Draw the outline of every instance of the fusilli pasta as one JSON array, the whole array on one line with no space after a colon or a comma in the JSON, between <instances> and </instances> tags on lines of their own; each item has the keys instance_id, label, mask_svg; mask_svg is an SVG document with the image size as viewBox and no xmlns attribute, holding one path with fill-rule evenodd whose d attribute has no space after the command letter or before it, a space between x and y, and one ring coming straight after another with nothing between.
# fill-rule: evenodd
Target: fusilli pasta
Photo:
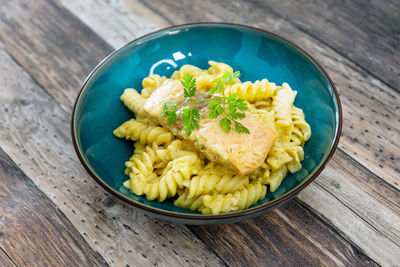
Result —
<instances>
[{"instance_id":1,"label":"fusilli pasta","mask_svg":"<svg viewBox=\"0 0 400 267\"><path fill-rule=\"evenodd\" d=\"M146 99L141 96L135 89L125 89L124 93L122 94L120 99L129 110L136 114L137 117L144 118L145 114L143 108L146 101Z\"/></svg>"},{"instance_id":2,"label":"fusilli pasta","mask_svg":"<svg viewBox=\"0 0 400 267\"><path fill-rule=\"evenodd\" d=\"M274 96L277 89L278 88L275 83L271 83L266 79L262 79L261 81L257 81L253 83L248 81L243 83L237 83L230 86L225 89L225 92L229 95L235 93L241 98L245 99L251 103L264 100L270 100Z\"/></svg>"},{"instance_id":3,"label":"fusilli pasta","mask_svg":"<svg viewBox=\"0 0 400 267\"><path fill-rule=\"evenodd\" d=\"M124 138L128 140L137 141L143 144L154 143L158 145L167 145L171 143L174 138L172 134L167 130L163 127L151 125L132 119L119 126L113 133L114 135L120 138Z\"/></svg>"},{"instance_id":4,"label":"fusilli pasta","mask_svg":"<svg viewBox=\"0 0 400 267\"><path fill-rule=\"evenodd\" d=\"M195 77L197 89L207 91L211 89L215 80L226 72L233 73L232 67L221 62L209 61L210 66L206 71L191 65L184 65L169 78L155 74L145 78L142 82L143 88L140 95L135 89L126 89L122 95L121 100L129 110L135 113L136 119L128 120L112 132L117 137L135 141L135 149L133 155L125 164L125 174L130 178L123 183L136 195L145 195L147 199L162 201L175 196L174 205L206 214L218 214L243 210L265 197L268 188L272 193L276 190L288 173L294 173L300 170L304 154L303 146L311 137L311 128L305 120L303 111L293 105L297 92L292 90L288 84L284 82L281 87L265 79L259 81L242 83L237 77L233 82L224 88L227 95L236 94L250 103L249 108L251 112L260 118L260 122L276 130L279 134L263 163L252 173L245 175L239 175L233 170L221 164L207 159L204 154L196 149L194 140L181 140L169 130L154 122L147 120L143 107L147 100L155 90L164 85L169 81L181 80L187 72Z\"/></svg>"}]
</instances>

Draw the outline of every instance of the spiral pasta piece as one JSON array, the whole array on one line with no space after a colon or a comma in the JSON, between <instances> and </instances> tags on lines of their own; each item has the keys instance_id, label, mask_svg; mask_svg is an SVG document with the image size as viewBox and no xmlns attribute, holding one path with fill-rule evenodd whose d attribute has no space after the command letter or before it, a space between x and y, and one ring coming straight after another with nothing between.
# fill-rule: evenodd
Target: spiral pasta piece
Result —
<instances>
[{"instance_id":1,"label":"spiral pasta piece","mask_svg":"<svg viewBox=\"0 0 400 267\"><path fill-rule=\"evenodd\" d=\"M283 180L286 176L288 172L286 165L283 166L283 167L277 170L271 172L271 173L267 178L265 182L265 184L269 184L270 187L269 188L271 192L273 192L279 187Z\"/></svg>"},{"instance_id":2,"label":"spiral pasta piece","mask_svg":"<svg viewBox=\"0 0 400 267\"><path fill-rule=\"evenodd\" d=\"M183 141L178 139L176 139L165 149L160 149L156 151L157 155L162 161L167 162L180 157L188 155L193 155L193 154L197 155L197 153L192 151L184 150L183 147Z\"/></svg>"},{"instance_id":3,"label":"spiral pasta piece","mask_svg":"<svg viewBox=\"0 0 400 267\"><path fill-rule=\"evenodd\" d=\"M273 170L277 170L281 168L286 164L292 161L292 157L286 152L282 143L280 140L277 140L272 147L267 157L266 161L268 164Z\"/></svg>"},{"instance_id":4,"label":"spiral pasta piece","mask_svg":"<svg viewBox=\"0 0 400 267\"><path fill-rule=\"evenodd\" d=\"M206 72L204 72L196 78L196 85L197 89L205 91L209 91L213 86L212 80L213 82L217 77L217 75L211 75Z\"/></svg>"},{"instance_id":5,"label":"spiral pasta piece","mask_svg":"<svg viewBox=\"0 0 400 267\"><path fill-rule=\"evenodd\" d=\"M121 101L136 115L136 119L132 119L124 123L112 132L117 137L135 141L135 149L133 155L125 164L125 173L130 178L122 184L137 195L145 195L146 199L162 201L175 196L174 205L207 214L217 214L238 211L249 207L266 196L267 187L273 193L289 173L295 173L302 168L301 162L304 158L304 145L311 135L310 125L305 121L303 110L293 105L297 92L292 90L288 84L284 82L281 87L265 79L257 81L243 83L237 78L230 84L225 85L225 94L230 95L236 93L238 97L243 98L248 102L249 111L259 117L259 122L268 125L279 133L279 137L275 141L264 162L254 171L248 175L240 176L233 170L225 166L207 159L204 154L197 149L193 140L187 139L183 140L177 139L171 131L148 120L143 110L144 104L154 91L169 81L180 81L187 72L196 78L196 86L198 90L208 91L215 85L215 81L226 72L233 73L232 67L221 62L209 61L210 66L206 71L191 65L184 65L169 78L155 74L145 78L142 82L143 89L140 94L135 89L126 89L121 97Z\"/></svg>"},{"instance_id":6,"label":"spiral pasta piece","mask_svg":"<svg viewBox=\"0 0 400 267\"><path fill-rule=\"evenodd\" d=\"M221 175L214 167L214 163L212 162L205 167L205 168L200 171L198 175L194 176L190 181L189 185L188 186L188 192L187 197L190 198L194 198L202 194L206 194L212 191L221 179Z\"/></svg>"},{"instance_id":7,"label":"spiral pasta piece","mask_svg":"<svg viewBox=\"0 0 400 267\"><path fill-rule=\"evenodd\" d=\"M179 172L172 171L168 173L157 181L150 183L145 183L143 191L146 196L147 200L156 200L156 199L160 202L164 201L168 197L172 197L176 195L177 189L182 187L179 185L183 183L183 175Z\"/></svg>"},{"instance_id":8,"label":"spiral pasta piece","mask_svg":"<svg viewBox=\"0 0 400 267\"><path fill-rule=\"evenodd\" d=\"M177 75L177 79L181 80L185 75L186 73L190 73L192 76L197 77L202 74L203 74L204 71L199 68L192 65L183 65L178 71Z\"/></svg>"},{"instance_id":9,"label":"spiral pasta piece","mask_svg":"<svg viewBox=\"0 0 400 267\"><path fill-rule=\"evenodd\" d=\"M197 174L201 167L201 163L199 158L194 154L181 157L169 162L163 173L159 178L154 181L150 181L146 183L143 190L145 195L148 200L153 200L164 201L168 197L172 197L176 195L178 188L183 188L184 184L187 186L192 175Z\"/></svg>"},{"instance_id":10,"label":"spiral pasta piece","mask_svg":"<svg viewBox=\"0 0 400 267\"><path fill-rule=\"evenodd\" d=\"M202 200L204 207L200 211L205 214L215 214L226 213L244 209L249 207L254 204L259 200L265 197L267 189L266 186L258 182L248 184L246 187L245 187L235 193L207 195L203 196Z\"/></svg>"},{"instance_id":11,"label":"spiral pasta piece","mask_svg":"<svg viewBox=\"0 0 400 267\"><path fill-rule=\"evenodd\" d=\"M179 195L179 197L172 203L176 206L192 210L202 210L204 207L202 200L202 197L204 196L194 197L190 197L188 191L186 191Z\"/></svg>"},{"instance_id":12,"label":"spiral pasta piece","mask_svg":"<svg viewBox=\"0 0 400 267\"><path fill-rule=\"evenodd\" d=\"M135 151L131 158L125 164L126 168L125 170L125 174L130 176L130 180L129 187L132 192L140 196L144 194L144 185L146 180L154 178L156 175L153 171L154 167L154 163L155 163L157 159L155 151L156 147L146 146L144 150L141 149L137 151Z\"/></svg>"},{"instance_id":13,"label":"spiral pasta piece","mask_svg":"<svg viewBox=\"0 0 400 267\"><path fill-rule=\"evenodd\" d=\"M163 82L167 80L168 79L164 76L160 76L156 74L153 74L143 79L142 84L143 88L141 92L142 97L147 98L159 87L163 84Z\"/></svg>"},{"instance_id":14,"label":"spiral pasta piece","mask_svg":"<svg viewBox=\"0 0 400 267\"><path fill-rule=\"evenodd\" d=\"M210 74L215 74L217 75L222 74L225 72L233 73L233 68L227 64L220 62L218 62L210 60L208 63L210 66L208 70L206 71Z\"/></svg>"},{"instance_id":15,"label":"spiral pasta piece","mask_svg":"<svg viewBox=\"0 0 400 267\"><path fill-rule=\"evenodd\" d=\"M169 131L162 127L150 125L142 122L138 122L136 119L131 119L120 126L112 133L119 138L124 138L128 140L137 141L143 144L152 143L159 145L167 145L171 143L174 138L172 134Z\"/></svg>"},{"instance_id":16,"label":"spiral pasta piece","mask_svg":"<svg viewBox=\"0 0 400 267\"><path fill-rule=\"evenodd\" d=\"M275 83L271 83L266 79L262 79L261 81L257 80L256 82L252 83L248 81L243 83L237 83L232 85L225 88L225 92L229 95L236 93L238 97L245 99L251 103L263 100L268 100L274 96L278 88Z\"/></svg>"},{"instance_id":17,"label":"spiral pasta piece","mask_svg":"<svg viewBox=\"0 0 400 267\"><path fill-rule=\"evenodd\" d=\"M134 153L129 160L130 161L125 162L125 168L126 166L125 172L128 176L131 172L132 174L140 176L144 178L148 176L152 173L153 169L153 165L156 161L156 158L155 147L146 146L143 150L141 149L134 152Z\"/></svg>"},{"instance_id":18,"label":"spiral pasta piece","mask_svg":"<svg viewBox=\"0 0 400 267\"><path fill-rule=\"evenodd\" d=\"M306 141L308 141L311 135L311 130L310 126L305 120L304 114L302 110L294 106L293 106L291 110L291 114L294 128L293 131L293 135L299 139L300 143L299 145L303 146L304 145Z\"/></svg>"},{"instance_id":19,"label":"spiral pasta piece","mask_svg":"<svg viewBox=\"0 0 400 267\"><path fill-rule=\"evenodd\" d=\"M124 105L138 117L144 118L145 116L144 110L143 108L146 101L146 99L141 96L135 89L133 89L127 88L129 89L125 89L124 93L122 94L120 98Z\"/></svg>"},{"instance_id":20,"label":"spiral pasta piece","mask_svg":"<svg viewBox=\"0 0 400 267\"><path fill-rule=\"evenodd\" d=\"M296 91L293 91L287 83L283 83L282 87L276 92L276 95L272 103L272 109L275 113L275 123L277 127L287 127L291 125L292 121L291 112L291 108L292 106L297 93Z\"/></svg>"},{"instance_id":21,"label":"spiral pasta piece","mask_svg":"<svg viewBox=\"0 0 400 267\"><path fill-rule=\"evenodd\" d=\"M272 103L272 97L271 99L265 100L260 100L253 103L253 104L257 109L262 110L269 110Z\"/></svg>"},{"instance_id":22,"label":"spiral pasta piece","mask_svg":"<svg viewBox=\"0 0 400 267\"><path fill-rule=\"evenodd\" d=\"M220 193L233 193L238 190L248 185L249 183L249 177L247 176L242 176L236 175L232 176L225 174L227 175L222 176L219 182L215 185L215 190Z\"/></svg>"},{"instance_id":23,"label":"spiral pasta piece","mask_svg":"<svg viewBox=\"0 0 400 267\"><path fill-rule=\"evenodd\" d=\"M301 163L301 162L304 158L304 151L302 146L290 146L285 149L285 151L291 156L292 160L287 165L287 169L292 173L294 173L300 170L302 166Z\"/></svg>"}]
</instances>

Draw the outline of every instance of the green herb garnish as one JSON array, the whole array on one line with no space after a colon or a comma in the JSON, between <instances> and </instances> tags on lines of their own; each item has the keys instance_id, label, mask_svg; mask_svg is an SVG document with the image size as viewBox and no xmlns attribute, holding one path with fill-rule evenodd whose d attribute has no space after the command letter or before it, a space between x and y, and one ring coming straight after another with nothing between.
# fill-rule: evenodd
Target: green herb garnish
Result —
<instances>
[{"instance_id":1,"label":"green herb garnish","mask_svg":"<svg viewBox=\"0 0 400 267\"><path fill-rule=\"evenodd\" d=\"M178 119L177 111L182 108L183 128L189 137L195 128L198 128L198 122L200 118L200 112L194 105L201 102L209 101L208 106L210 108L209 113L209 119L216 119L223 115L219 122L222 129L228 134L231 130L233 125L236 132L250 134L249 130L237 120L243 119L245 115L244 111L249 110L245 101L246 100L238 98L236 94L225 96L224 85L233 83L235 79L239 77L240 73L239 71L233 73L225 72L221 77L214 80L215 86L206 94L209 95L216 93L222 94L222 96L216 96L196 101L193 101L192 98L195 94L196 90L196 80L190 73L186 73L181 82L184 89L184 96L190 100L189 104L178 106L175 101L168 101L163 104L163 110L159 117L167 117L168 124L171 125Z\"/></svg>"}]
</instances>

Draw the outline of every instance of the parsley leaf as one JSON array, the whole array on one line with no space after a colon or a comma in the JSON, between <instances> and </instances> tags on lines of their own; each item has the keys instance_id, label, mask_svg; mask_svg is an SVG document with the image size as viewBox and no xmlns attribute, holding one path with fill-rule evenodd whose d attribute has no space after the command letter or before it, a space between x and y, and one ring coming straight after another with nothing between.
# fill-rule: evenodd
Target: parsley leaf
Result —
<instances>
[{"instance_id":1,"label":"parsley leaf","mask_svg":"<svg viewBox=\"0 0 400 267\"><path fill-rule=\"evenodd\" d=\"M215 100L211 102L207 105L210 107L209 116L210 119L215 119L220 116L224 111L224 107L223 109L222 104Z\"/></svg>"},{"instance_id":2,"label":"parsley leaf","mask_svg":"<svg viewBox=\"0 0 400 267\"><path fill-rule=\"evenodd\" d=\"M240 73L241 72L237 71L233 73L225 72L222 76L223 81L228 84L233 83L233 80L239 77Z\"/></svg>"},{"instance_id":3,"label":"parsley leaf","mask_svg":"<svg viewBox=\"0 0 400 267\"><path fill-rule=\"evenodd\" d=\"M169 125L173 124L178 118L177 110L182 109L183 128L188 136L198 127L198 122L200 119L200 114L199 109L195 108L195 104L200 102L209 101L208 105L209 109L209 119L216 119L221 116L224 115L219 122L221 129L227 133L229 133L234 123L235 129L238 133L251 133L244 125L237 121L245 117L244 111L248 110L248 106L244 99L238 98L236 94L225 96L224 85L234 83L234 80L238 78L240 74L238 71L233 73L225 72L218 78L213 81L215 84L211 90L207 94L221 93L222 95L194 101L192 99L196 92L196 80L190 73L186 73L181 81L180 81L183 87L185 98L189 98L190 102L179 107L175 101L168 101L163 104L163 109L159 118L166 117Z\"/></svg>"},{"instance_id":4,"label":"parsley leaf","mask_svg":"<svg viewBox=\"0 0 400 267\"><path fill-rule=\"evenodd\" d=\"M198 121L200 118L200 114L198 109L192 108L186 108L188 109L184 109L182 113L183 121L183 125L184 129L188 136L192 133L195 128L198 128Z\"/></svg>"},{"instance_id":5,"label":"parsley leaf","mask_svg":"<svg viewBox=\"0 0 400 267\"><path fill-rule=\"evenodd\" d=\"M236 132L241 133L251 134L250 133L250 131L242 124L236 121L234 121L235 127Z\"/></svg>"},{"instance_id":6,"label":"parsley leaf","mask_svg":"<svg viewBox=\"0 0 400 267\"><path fill-rule=\"evenodd\" d=\"M242 119L246 116L245 115L244 113L240 113L234 112L236 113L230 113L229 115L234 119Z\"/></svg>"},{"instance_id":7,"label":"parsley leaf","mask_svg":"<svg viewBox=\"0 0 400 267\"><path fill-rule=\"evenodd\" d=\"M246 100L242 99L238 99L235 101L235 105L239 110L244 111L250 110L249 109L247 105L244 101Z\"/></svg>"},{"instance_id":8,"label":"parsley leaf","mask_svg":"<svg viewBox=\"0 0 400 267\"><path fill-rule=\"evenodd\" d=\"M177 106L176 108L177 103L174 101L168 101L164 103L163 104L163 109L160 115L160 118L165 117L165 116L169 118L166 120L168 121L168 125L172 125L177 119L177 113L176 115L177 110Z\"/></svg>"},{"instance_id":9,"label":"parsley leaf","mask_svg":"<svg viewBox=\"0 0 400 267\"><path fill-rule=\"evenodd\" d=\"M229 133L231 129L231 121L226 117L225 117L221 119L219 125L220 123L221 128L227 133Z\"/></svg>"},{"instance_id":10,"label":"parsley leaf","mask_svg":"<svg viewBox=\"0 0 400 267\"><path fill-rule=\"evenodd\" d=\"M181 81L181 83L184 89L184 96L188 98L189 98L193 97L196 91L196 80L191 74L187 72Z\"/></svg>"},{"instance_id":11,"label":"parsley leaf","mask_svg":"<svg viewBox=\"0 0 400 267\"><path fill-rule=\"evenodd\" d=\"M175 110L175 112L171 111L168 115L168 120L167 118L168 125L172 125L177 119L177 115Z\"/></svg>"},{"instance_id":12,"label":"parsley leaf","mask_svg":"<svg viewBox=\"0 0 400 267\"><path fill-rule=\"evenodd\" d=\"M223 81L219 78L213 81L217 82L216 83L215 86L206 94L208 95L221 92L223 89L224 91Z\"/></svg>"}]
</instances>

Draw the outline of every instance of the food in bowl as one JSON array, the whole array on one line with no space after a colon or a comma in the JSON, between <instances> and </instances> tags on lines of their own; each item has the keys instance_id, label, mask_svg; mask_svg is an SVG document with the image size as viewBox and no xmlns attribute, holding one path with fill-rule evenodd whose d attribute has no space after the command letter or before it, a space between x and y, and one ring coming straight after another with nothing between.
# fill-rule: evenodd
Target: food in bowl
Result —
<instances>
[{"instance_id":1,"label":"food in bowl","mask_svg":"<svg viewBox=\"0 0 400 267\"><path fill-rule=\"evenodd\" d=\"M137 117L126 122L112 132L115 136L135 141L135 152L125 164L125 174L130 177L123 185L137 195L145 195L147 199L162 201L168 198L175 198L174 205L207 214L217 214L233 212L248 208L266 195L267 189L273 192L277 189L287 174L296 172L301 169L301 162L304 157L303 146L311 135L311 128L305 120L303 111L293 105L297 92L292 90L286 82L279 86L265 79L254 82L241 82L237 74L229 65L219 62L209 61L210 66L206 71L191 65L184 65L169 78L152 75L142 81L143 88L140 94L134 89L126 89L121 97L122 101Z\"/></svg>"}]
</instances>

